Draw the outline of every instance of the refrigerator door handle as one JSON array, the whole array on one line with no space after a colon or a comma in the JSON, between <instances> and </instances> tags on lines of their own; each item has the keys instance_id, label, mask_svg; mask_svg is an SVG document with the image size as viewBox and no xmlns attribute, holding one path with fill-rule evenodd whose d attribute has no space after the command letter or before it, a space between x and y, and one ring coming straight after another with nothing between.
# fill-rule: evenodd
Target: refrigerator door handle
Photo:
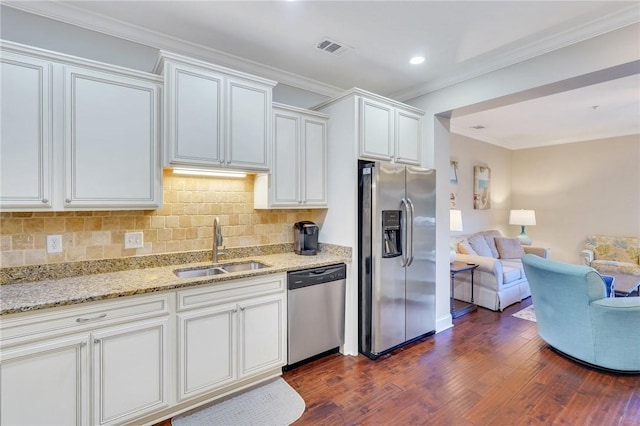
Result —
<instances>
[{"instance_id":1,"label":"refrigerator door handle","mask_svg":"<svg viewBox=\"0 0 640 426\"><path fill-rule=\"evenodd\" d=\"M415 213L414 205L410 198L408 198L407 201L409 207L410 215L409 223L410 225L410 243L407 244L409 248L408 260L407 267L411 265L414 259L413 253L414 231L414 211Z\"/></svg>"},{"instance_id":2,"label":"refrigerator door handle","mask_svg":"<svg viewBox=\"0 0 640 426\"><path fill-rule=\"evenodd\" d=\"M409 262L409 253L408 249L409 245L408 241L409 233L408 229L409 223L409 204L406 198L402 198L401 202L403 210L404 210L402 227L404 235L404 244L402 250L402 267L408 266Z\"/></svg>"}]
</instances>

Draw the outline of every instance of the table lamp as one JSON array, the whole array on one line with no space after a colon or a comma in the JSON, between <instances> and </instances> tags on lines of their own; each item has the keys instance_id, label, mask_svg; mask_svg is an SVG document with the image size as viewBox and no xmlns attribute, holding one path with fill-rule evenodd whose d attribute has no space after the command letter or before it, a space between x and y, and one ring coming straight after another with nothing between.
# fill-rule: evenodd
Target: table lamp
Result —
<instances>
[{"instance_id":1,"label":"table lamp","mask_svg":"<svg viewBox=\"0 0 640 426\"><path fill-rule=\"evenodd\" d=\"M521 233L517 237L520 241L522 245L531 245L531 240L525 232L525 226L529 226L536 225L535 210L511 210L510 212L509 225L521 225Z\"/></svg>"},{"instance_id":2,"label":"table lamp","mask_svg":"<svg viewBox=\"0 0 640 426\"><path fill-rule=\"evenodd\" d=\"M450 231L463 231L462 218L461 214L461 210L451 209L450 212ZM454 262L456 255L456 251L452 244L450 247L450 263Z\"/></svg>"}]
</instances>

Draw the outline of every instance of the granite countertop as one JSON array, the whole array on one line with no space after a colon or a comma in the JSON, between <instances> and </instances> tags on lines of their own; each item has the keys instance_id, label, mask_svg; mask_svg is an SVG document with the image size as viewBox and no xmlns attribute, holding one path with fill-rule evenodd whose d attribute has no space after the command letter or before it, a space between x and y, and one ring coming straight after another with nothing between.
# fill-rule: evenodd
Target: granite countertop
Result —
<instances>
[{"instance_id":1,"label":"granite countertop","mask_svg":"<svg viewBox=\"0 0 640 426\"><path fill-rule=\"evenodd\" d=\"M178 278L173 271L177 269L210 266L212 262L200 262L86 275L58 279L0 285L0 315L29 311L133 295L185 288L237 279L350 262L350 257L339 253L321 252L314 256L301 256L291 252L274 254L258 255L221 262L217 265L231 264L255 260L270 266L265 268L194 278Z\"/></svg>"}]
</instances>

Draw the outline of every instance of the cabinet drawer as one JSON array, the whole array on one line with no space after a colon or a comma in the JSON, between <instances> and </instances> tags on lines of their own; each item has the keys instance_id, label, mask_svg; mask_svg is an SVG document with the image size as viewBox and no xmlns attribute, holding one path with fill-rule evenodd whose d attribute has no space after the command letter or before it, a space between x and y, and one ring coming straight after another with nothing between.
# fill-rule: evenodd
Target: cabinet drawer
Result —
<instances>
[{"instance_id":1,"label":"cabinet drawer","mask_svg":"<svg viewBox=\"0 0 640 426\"><path fill-rule=\"evenodd\" d=\"M148 296L135 296L126 300L116 301L93 302L79 307L64 308L66 307L48 309L41 312L18 314L14 317L10 315L2 318L0 329L2 335L1 340L4 345L13 343L13 339L21 341L41 333L56 332L73 332L89 327L108 325L124 321L130 321L143 318L167 314L169 313L168 294Z\"/></svg>"},{"instance_id":2,"label":"cabinet drawer","mask_svg":"<svg viewBox=\"0 0 640 426\"><path fill-rule=\"evenodd\" d=\"M179 291L177 301L177 309L179 311L233 301L251 296L256 296L281 292L285 290L286 274L271 274L266 276L255 278L234 280L220 284L214 284L206 287L189 290Z\"/></svg>"}]
</instances>

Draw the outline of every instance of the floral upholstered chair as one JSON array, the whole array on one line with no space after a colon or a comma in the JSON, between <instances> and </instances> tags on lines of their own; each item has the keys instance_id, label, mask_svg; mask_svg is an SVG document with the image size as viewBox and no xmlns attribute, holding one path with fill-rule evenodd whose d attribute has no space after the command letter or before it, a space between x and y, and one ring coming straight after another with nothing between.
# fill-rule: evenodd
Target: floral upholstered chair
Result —
<instances>
[{"instance_id":1,"label":"floral upholstered chair","mask_svg":"<svg viewBox=\"0 0 640 426\"><path fill-rule=\"evenodd\" d=\"M585 265L590 266L602 273L616 273L636 276L640 276L640 238L628 237L593 236L586 239L585 249L581 251L581 256Z\"/></svg>"}]
</instances>

